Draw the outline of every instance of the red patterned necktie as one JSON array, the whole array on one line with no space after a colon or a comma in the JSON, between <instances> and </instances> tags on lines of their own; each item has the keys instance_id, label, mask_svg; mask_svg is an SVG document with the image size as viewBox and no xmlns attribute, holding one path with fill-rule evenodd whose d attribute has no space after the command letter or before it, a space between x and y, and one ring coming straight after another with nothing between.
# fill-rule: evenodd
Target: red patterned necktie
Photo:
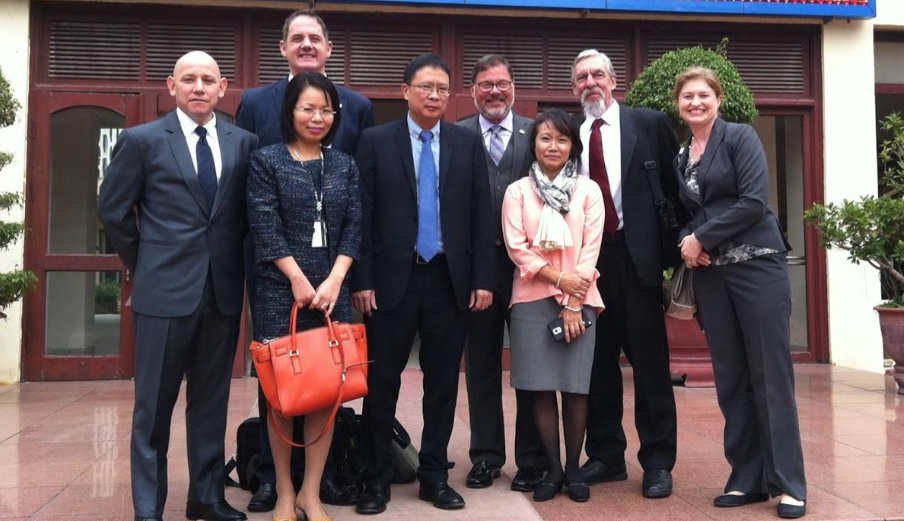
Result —
<instances>
[{"instance_id":1,"label":"red patterned necktie","mask_svg":"<svg viewBox=\"0 0 904 521\"><path fill-rule=\"evenodd\" d=\"M589 167L590 178L600 186L603 196L605 212L604 233L612 235L617 231L619 224L619 219L614 204L610 189L609 180L604 158L601 133L600 128L603 123L603 119L599 118L592 123L590 138Z\"/></svg>"}]
</instances>

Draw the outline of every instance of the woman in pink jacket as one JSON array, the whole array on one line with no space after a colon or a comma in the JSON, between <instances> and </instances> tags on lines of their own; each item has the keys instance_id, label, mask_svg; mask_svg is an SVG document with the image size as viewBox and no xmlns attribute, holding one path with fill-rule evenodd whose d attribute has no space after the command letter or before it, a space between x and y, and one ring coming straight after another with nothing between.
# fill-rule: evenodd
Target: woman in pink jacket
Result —
<instances>
[{"instance_id":1,"label":"woman in pink jacket","mask_svg":"<svg viewBox=\"0 0 904 521\"><path fill-rule=\"evenodd\" d=\"M604 211L601 190L595 182L579 176L577 168L582 149L578 128L570 116L557 108L539 114L531 130L530 150L535 160L528 176L509 186L503 204L503 229L509 254L518 269L514 274L511 308L512 387L534 392L535 420L551 468L533 494L535 502L552 499L565 485L572 501L588 501L589 488L580 475L579 460L586 428L587 402L594 349L594 323L604 306L595 281L599 276L596 266L602 242ZM560 453L557 391L561 392L566 462L563 470ZM553 336L558 333L565 337L558 342Z\"/></svg>"}]
</instances>

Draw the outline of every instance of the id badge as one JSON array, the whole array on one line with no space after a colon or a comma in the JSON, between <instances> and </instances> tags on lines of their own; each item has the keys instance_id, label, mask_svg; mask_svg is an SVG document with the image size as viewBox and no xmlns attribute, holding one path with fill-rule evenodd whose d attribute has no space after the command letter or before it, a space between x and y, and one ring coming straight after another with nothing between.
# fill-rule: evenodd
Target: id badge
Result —
<instances>
[{"instance_id":1,"label":"id badge","mask_svg":"<svg viewBox=\"0 0 904 521\"><path fill-rule=\"evenodd\" d=\"M315 248L323 248L327 246L326 228L325 224L323 220L318 218L314 221L313 228L313 234L311 247Z\"/></svg>"}]
</instances>

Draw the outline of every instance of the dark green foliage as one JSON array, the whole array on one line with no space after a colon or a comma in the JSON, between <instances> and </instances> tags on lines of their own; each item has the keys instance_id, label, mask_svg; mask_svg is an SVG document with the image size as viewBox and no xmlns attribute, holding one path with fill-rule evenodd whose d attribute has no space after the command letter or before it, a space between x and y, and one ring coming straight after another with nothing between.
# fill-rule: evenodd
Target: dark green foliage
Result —
<instances>
[{"instance_id":1,"label":"dark green foliage","mask_svg":"<svg viewBox=\"0 0 904 521\"><path fill-rule=\"evenodd\" d=\"M841 204L816 205L805 213L805 220L821 231L823 247L843 249L849 252L849 260L856 264L864 261L881 272L884 296L890 300L885 304L890 307L904 307L904 223L904 121L899 113L893 113L881 121L881 128L893 134L893 138L881 143L879 154L879 165L882 170L880 195L863 197L858 201L845 201Z\"/></svg>"},{"instance_id":2,"label":"dark green foliage","mask_svg":"<svg viewBox=\"0 0 904 521\"><path fill-rule=\"evenodd\" d=\"M112 281L101 282L95 285L95 313L100 314L119 314L119 300L121 293L121 286L118 282Z\"/></svg>"},{"instance_id":3,"label":"dark green foliage","mask_svg":"<svg viewBox=\"0 0 904 521\"><path fill-rule=\"evenodd\" d=\"M37 283L37 278L33 272L17 270L9 273L0 273L0 317L5 317L2 312L11 304L21 299L25 292L33 287ZM15 122L18 111L21 107L20 103L15 99L8 83L0 70L0 128L10 126ZM6 249L20 237L24 230L24 224L0 221L0 250ZM19 193L0 193L0 211L5 212L20 205L23 201ZM12 155L8 153L0 152L0 170L12 162Z\"/></svg>"},{"instance_id":4,"label":"dark green foliage","mask_svg":"<svg viewBox=\"0 0 904 521\"><path fill-rule=\"evenodd\" d=\"M751 123L758 115L752 94L735 67L727 58L727 48L728 41L726 37L716 50L705 49L701 46L668 52L648 66L633 83L625 99L626 106L643 107L666 112L676 126L684 125L677 112L677 107L671 95L677 76L692 66L704 66L715 71L725 91L725 96L720 109L720 116L727 121L745 123Z\"/></svg>"}]
</instances>

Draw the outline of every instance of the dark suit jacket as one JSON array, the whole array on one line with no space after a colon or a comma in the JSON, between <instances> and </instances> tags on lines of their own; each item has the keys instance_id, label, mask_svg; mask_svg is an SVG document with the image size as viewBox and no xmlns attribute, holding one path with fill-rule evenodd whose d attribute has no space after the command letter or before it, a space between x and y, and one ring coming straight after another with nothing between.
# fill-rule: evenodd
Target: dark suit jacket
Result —
<instances>
[{"instance_id":1,"label":"dark suit jacket","mask_svg":"<svg viewBox=\"0 0 904 521\"><path fill-rule=\"evenodd\" d=\"M509 181L513 182L527 175L533 162L529 152L529 139L533 120L513 113L513 132L509 144L512 149L512 174ZM475 115L457 123L459 125L481 135L481 141L484 147L488 170L489 191L493 205L493 214L494 238L499 246L503 245L501 208L507 186L503 186L499 189L493 189L497 181L493 170L495 166L486 148L486 144L482 137L483 132L479 122L479 116Z\"/></svg>"},{"instance_id":2,"label":"dark suit jacket","mask_svg":"<svg viewBox=\"0 0 904 521\"><path fill-rule=\"evenodd\" d=\"M261 147L282 142L280 131L280 114L288 79L283 79L268 85L243 91L236 115L236 125L258 136ZM350 155L355 153L361 133L365 129L373 126L374 122L372 104L370 100L354 91L336 85L340 100L341 109L340 125L332 141L331 148Z\"/></svg>"},{"instance_id":3,"label":"dark suit jacket","mask_svg":"<svg viewBox=\"0 0 904 521\"><path fill-rule=\"evenodd\" d=\"M382 311L390 311L399 303L406 290L411 269L414 263L418 223L417 187L411 142L406 118L368 129L363 133L356 156L361 178L362 224L361 255L353 270L352 291L375 290L378 308ZM455 124L442 122L440 133L440 218L445 254L458 306L463 310L467 308L470 292L475 289L494 290L494 258L493 229L485 224L491 220L491 207L488 192L486 159L480 136Z\"/></svg>"},{"instance_id":4,"label":"dark suit jacket","mask_svg":"<svg viewBox=\"0 0 904 521\"><path fill-rule=\"evenodd\" d=\"M759 138L750 125L731 123L717 118L700 163L697 180L702 197L695 194L688 189L681 172L687 164L689 149L673 161L673 174L680 187L680 199L692 217L680 234L681 238L693 232L706 251L720 254L728 240L769 248L784 252L789 249L773 212L769 206L769 174L766 156Z\"/></svg>"},{"instance_id":5,"label":"dark suit jacket","mask_svg":"<svg viewBox=\"0 0 904 521\"><path fill-rule=\"evenodd\" d=\"M243 302L243 266L242 245L246 232L245 194L249 157L257 145L257 137L219 119L216 125L222 160L222 169L213 210L209 211L175 110L159 120L129 129L120 134L98 196L98 213L107 234L126 267L134 272L133 310L141 314L162 317L178 317L190 315L199 305L209 268L212 275L217 304L221 312L228 315L241 314ZM136 205L139 212L140 232L133 210Z\"/></svg>"},{"instance_id":6,"label":"dark suit jacket","mask_svg":"<svg viewBox=\"0 0 904 521\"><path fill-rule=\"evenodd\" d=\"M678 140L665 113L643 108L630 108L621 103L619 107L621 148L623 228L628 249L642 284L649 287L658 286L662 283L663 260L658 211L655 204L647 170L653 170L660 181L664 194L668 197L678 198L678 187L673 174L671 165L678 151Z\"/></svg>"}]
</instances>

